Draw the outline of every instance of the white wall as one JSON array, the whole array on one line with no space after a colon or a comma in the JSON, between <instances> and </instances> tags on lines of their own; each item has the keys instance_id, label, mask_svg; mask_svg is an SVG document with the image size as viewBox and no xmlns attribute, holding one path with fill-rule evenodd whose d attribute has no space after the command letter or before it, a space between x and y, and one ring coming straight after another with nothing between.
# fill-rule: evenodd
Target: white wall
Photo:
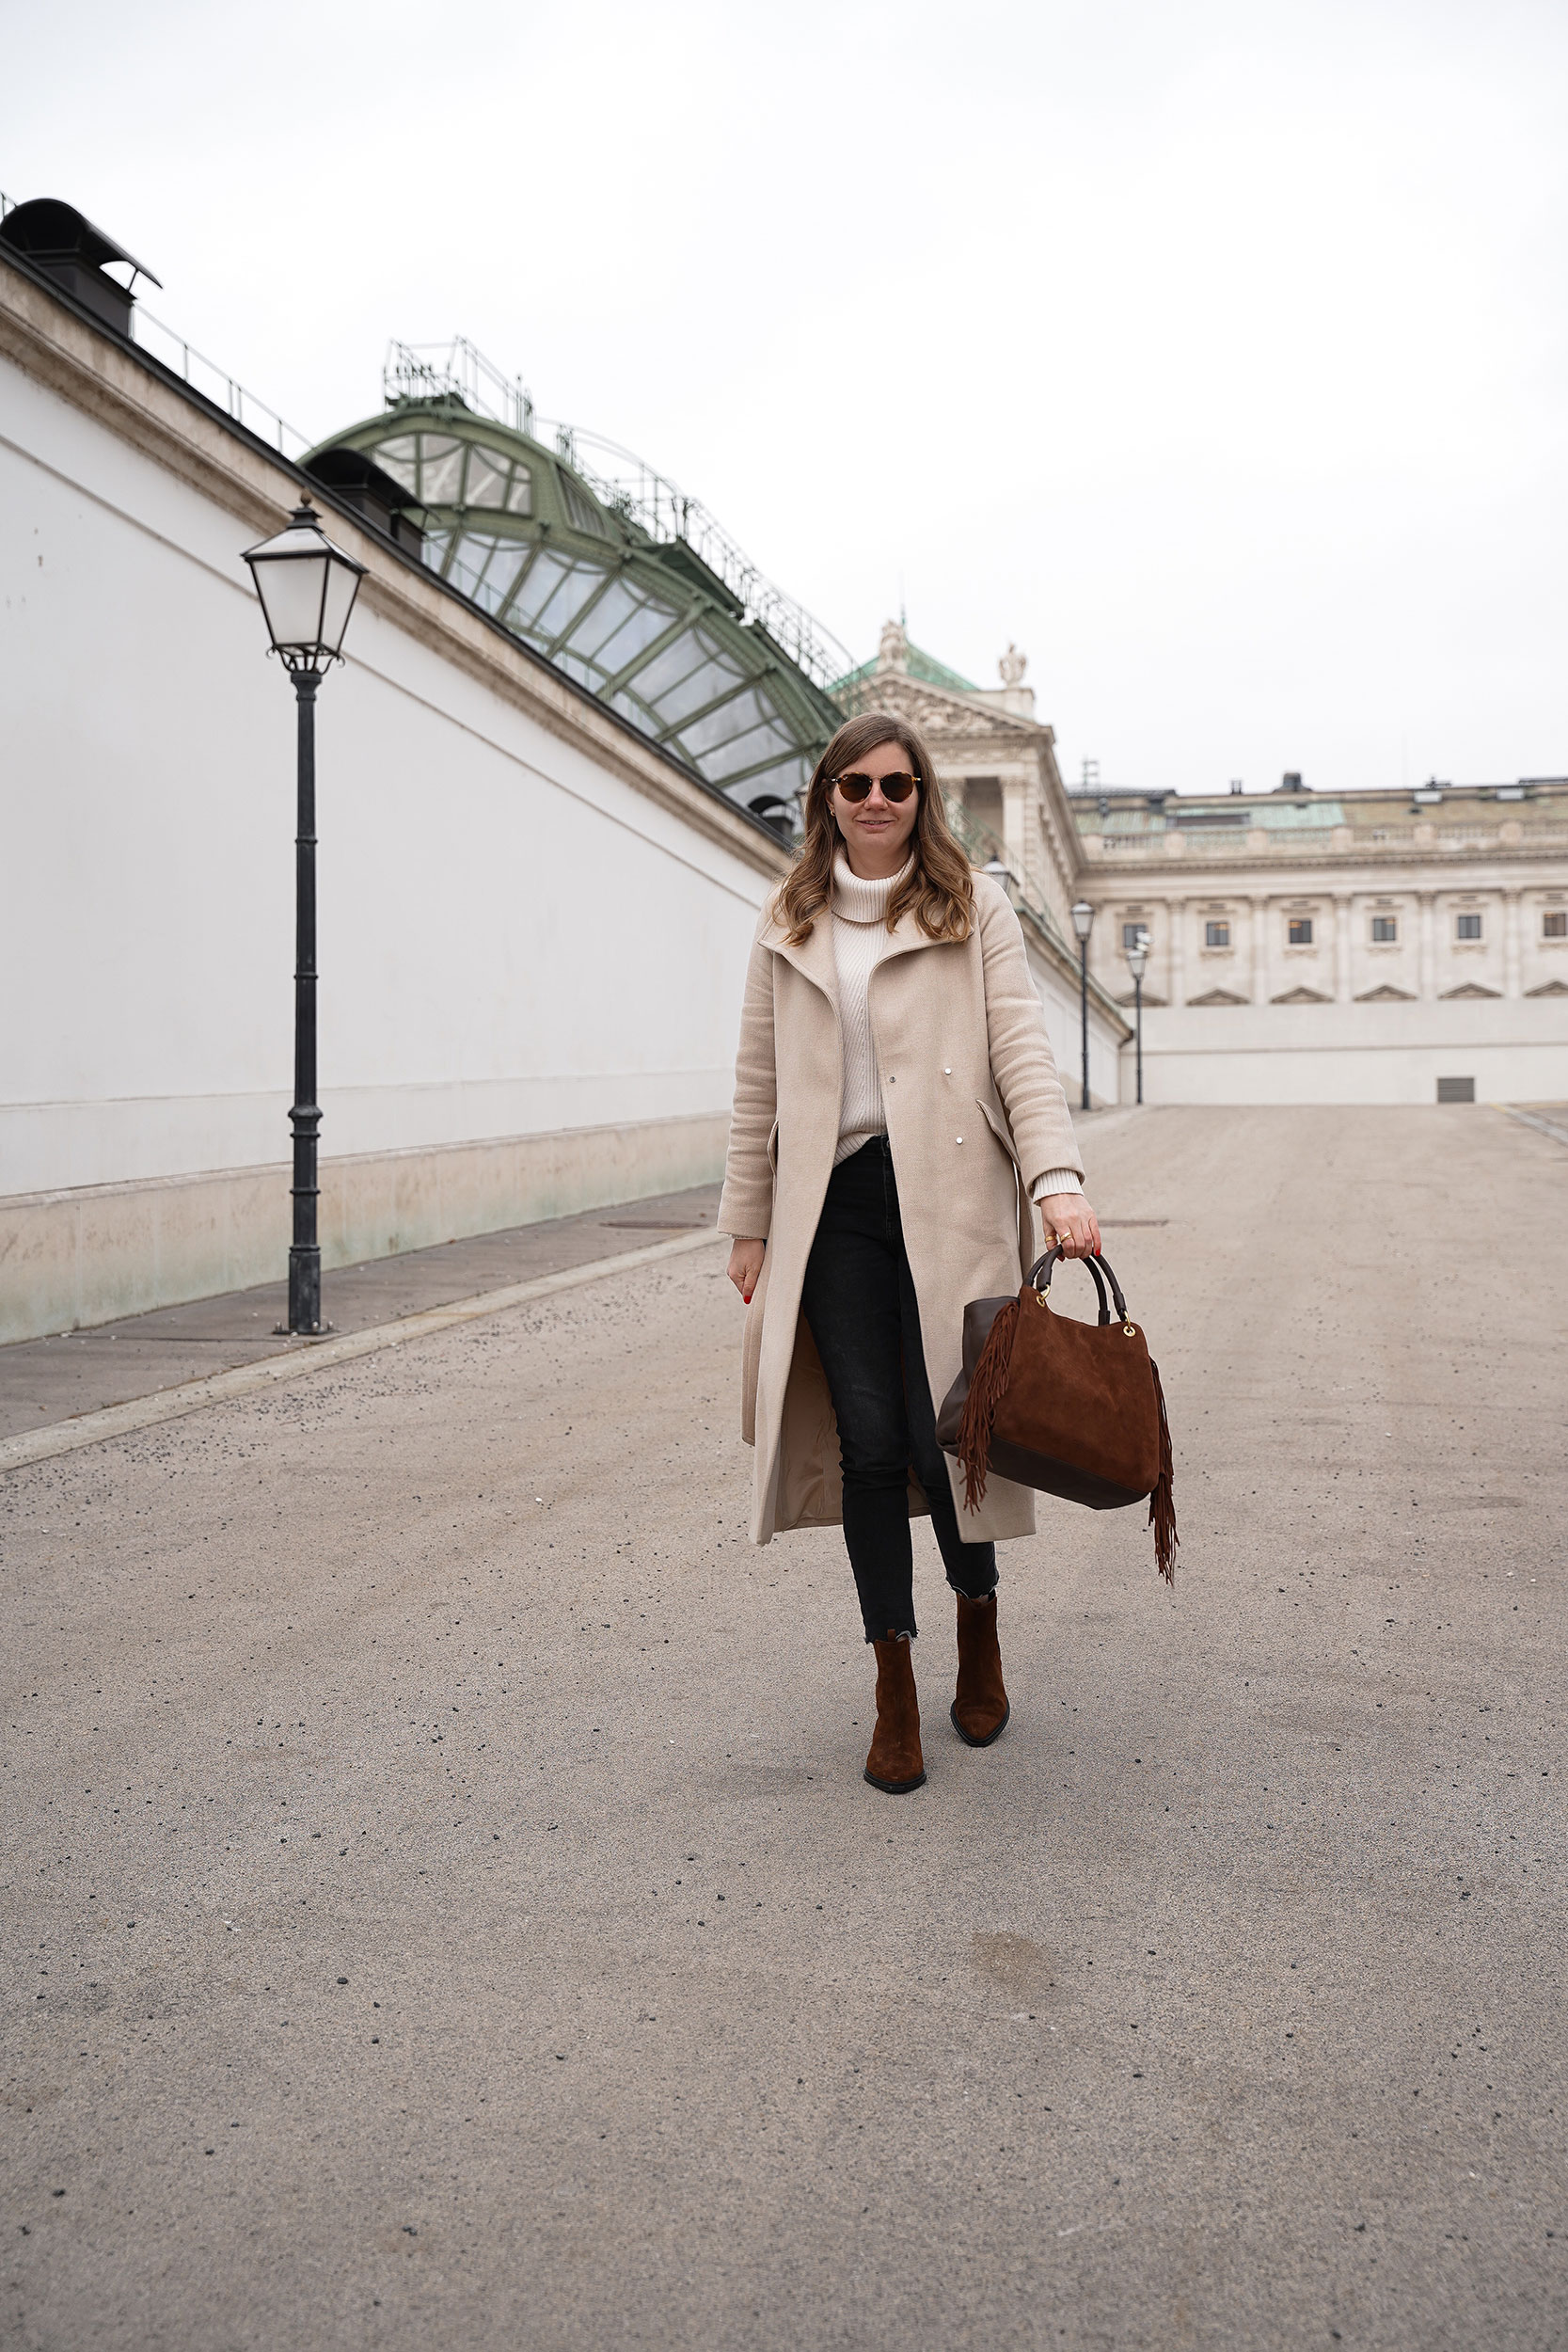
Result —
<instances>
[{"instance_id":1,"label":"white wall","mask_svg":"<svg viewBox=\"0 0 1568 2352\"><path fill-rule=\"evenodd\" d=\"M0 449L0 586L6 612L1 714L9 886L0 957L6 1002L31 1011L0 1026L0 1163L7 1193L244 1164L280 1156L291 1089L294 705L249 590L233 517L14 370L0 378L8 448ZM354 1152L725 1108L736 1009L764 879L374 612L361 609L351 625L349 662L324 685L318 707L322 1099L325 1148Z\"/></svg>"},{"instance_id":2,"label":"white wall","mask_svg":"<svg viewBox=\"0 0 1568 2352\"><path fill-rule=\"evenodd\" d=\"M1046 1026L1069 1107L1076 1110L1082 1100L1083 1064L1080 997L1077 990L1066 988L1056 968L1031 953L1031 966L1045 1015ZM1092 1103L1096 1108L1133 1099L1133 1081L1132 1061L1122 1062L1119 1029L1114 1032L1092 994L1089 1006L1089 1073Z\"/></svg>"},{"instance_id":3,"label":"white wall","mask_svg":"<svg viewBox=\"0 0 1568 2352\"><path fill-rule=\"evenodd\" d=\"M1560 998L1375 1004L1154 1008L1144 1015L1145 1100L1151 1104L1429 1104L1435 1101L1437 1077L1474 1077L1477 1101L1568 1101L1568 1053ZM1132 1099L1132 1048L1123 1055L1125 1098Z\"/></svg>"},{"instance_id":4,"label":"white wall","mask_svg":"<svg viewBox=\"0 0 1568 2352\"><path fill-rule=\"evenodd\" d=\"M293 1041L294 698L267 641L239 549L261 532L106 425L0 358L0 732L6 882L0 960L0 1197L33 1197L282 1163L288 1153ZM618 1182L627 1183L626 1131L700 1133L704 1174L723 1131L745 961L775 853L736 833L733 849L613 771L586 733L572 737L362 598L348 633L349 660L325 682L318 705L320 1058L325 1189L332 1160L586 1130L614 1136ZM657 1189L673 1166L664 1136L643 1189ZM67 1319L96 1319L91 1279ZM194 1295L171 1263L157 1295ZM122 1280L97 1301L107 1314L125 1311ZM0 1330L19 1330L15 1287Z\"/></svg>"}]
</instances>

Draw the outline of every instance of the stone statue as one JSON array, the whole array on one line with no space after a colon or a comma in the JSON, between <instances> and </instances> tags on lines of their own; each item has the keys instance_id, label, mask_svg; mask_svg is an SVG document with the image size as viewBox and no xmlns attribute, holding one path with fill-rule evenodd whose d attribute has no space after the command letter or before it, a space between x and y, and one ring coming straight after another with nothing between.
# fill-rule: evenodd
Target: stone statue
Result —
<instances>
[{"instance_id":1,"label":"stone statue","mask_svg":"<svg viewBox=\"0 0 1568 2352\"><path fill-rule=\"evenodd\" d=\"M1027 667L1027 659L1010 640L1006 653L1000 658L998 665L1000 675L1005 686L1012 689L1022 683Z\"/></svg>"},{"instance_id":2,"label":"stone statue","mask_svg":"<svg viewBox=\"0 0 1568 2352\"><path fill-rule=\"evenodd\" d=\"M905 628L899 622L890 619L882 628L879 648L878 668L904 671L908 668L909 642Z\"/></svg>"}]
</instances>

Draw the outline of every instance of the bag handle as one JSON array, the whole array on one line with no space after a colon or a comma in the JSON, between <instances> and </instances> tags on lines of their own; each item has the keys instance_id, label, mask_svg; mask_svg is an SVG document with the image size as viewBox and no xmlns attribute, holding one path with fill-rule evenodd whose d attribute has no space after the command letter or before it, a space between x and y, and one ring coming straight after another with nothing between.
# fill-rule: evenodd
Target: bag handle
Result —
<instances>
[{"instance_id":1,"label":"bag handle","mask_svg":"<svg viewBox=\"0 0 1568 2352\"><path fill-rule=\"evenodd\" d=\"M1125 1326L1129 1320L1125 1297L1112 1267L1102 1256L1089 1256L1084 1262L1094 1279L1100 1298L1099 1321L1101 1327L1108 1325L1111 1319L1102 1275L1108 1279L1117 1314ZM1057 1261L1065 1258L1067 1254L1058 1243L1045 1253L1030 1271L1028 1280L1042 1299L1049 1289L1052 1274Z\"/></svg>"}]
</instances>

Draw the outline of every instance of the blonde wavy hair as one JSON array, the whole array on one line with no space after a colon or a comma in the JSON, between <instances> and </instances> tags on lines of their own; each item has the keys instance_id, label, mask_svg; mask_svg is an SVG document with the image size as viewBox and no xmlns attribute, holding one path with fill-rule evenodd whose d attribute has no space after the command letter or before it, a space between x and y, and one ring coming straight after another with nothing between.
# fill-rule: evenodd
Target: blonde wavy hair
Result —
<instances>
[{"instance_id":1,"label":"blonde wavy hair","mask_svg":"<svg viewBox=\"0 0 1568 2352\"><path fill-rule=\"evenodd\" d=\"M872 751L892 741L902 748L918 781L916 823L910 842L914 860L910 874L889 899L886 920L890 932L904 914L912 910L921 928L931 940L959 942L969 938L974 922L974 891L970 863L949 826L932 757L920 733L907 722L891 714L870 711L850 720L832 737L816 766L806 792L802 847L774 902L777 918L787 927L788 945L799 946L812 933L816 919L831 902L833 859L843 840L830 799L833 784Z\"/></svg>"}]
</instances>

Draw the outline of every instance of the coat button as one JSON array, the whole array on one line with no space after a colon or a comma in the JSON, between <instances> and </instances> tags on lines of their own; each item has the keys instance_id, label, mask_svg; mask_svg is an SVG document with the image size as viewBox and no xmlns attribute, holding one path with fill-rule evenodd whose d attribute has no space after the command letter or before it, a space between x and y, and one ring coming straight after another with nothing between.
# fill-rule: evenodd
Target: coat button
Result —
<instances>
[{"instance_id":1,"label":"coat button","mask_svg":"<svg viewBox=\"0 0 1568 2352\"><path fill-rule=\"evenodd\" d=\"M960 1136L956 1138L956 1142L960 1146L963 1142L964 1138Z\"/></svg>"},{"instance_id":2,"label":"coat button","mask_svg":"<svg viewBox=\"0 0 1568 2352\"><path fill-rule=\"evenodd\" d=\"M951 1069L950 1065L943 1068L943 1074L948 1075L952 1074Z\"/></svg>"}]
</instances>

